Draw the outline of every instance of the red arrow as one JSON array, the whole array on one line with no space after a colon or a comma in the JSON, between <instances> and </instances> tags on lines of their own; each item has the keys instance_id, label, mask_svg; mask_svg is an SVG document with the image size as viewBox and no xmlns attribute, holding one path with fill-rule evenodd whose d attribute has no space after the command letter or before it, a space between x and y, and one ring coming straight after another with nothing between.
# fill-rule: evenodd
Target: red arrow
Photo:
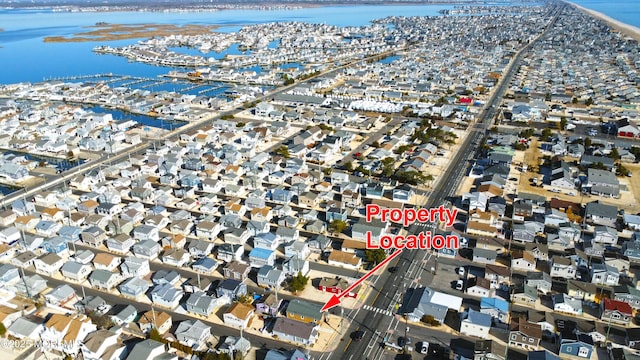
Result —
<instances>
[{"instance_id":1,"label":"red arrow","mask_svg":"<svg viewBox=\"0 0 640 360\"><path fill-rule=\"evenodd\" d=\"M337 295L333 295L326 304L322 307L321 312L326 311L340 304L341 300L340 299L346 295L359 285L370 276L379 269L388 263L402 252L402 249L397 249L396 251L355 282L346 289Z\"/></svg>"}]
</instances>

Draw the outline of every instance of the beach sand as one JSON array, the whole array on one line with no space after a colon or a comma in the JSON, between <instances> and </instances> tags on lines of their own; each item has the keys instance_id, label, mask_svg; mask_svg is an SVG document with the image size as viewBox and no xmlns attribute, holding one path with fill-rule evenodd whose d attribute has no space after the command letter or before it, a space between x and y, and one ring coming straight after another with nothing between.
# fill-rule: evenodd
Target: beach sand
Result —
<instances>
[{"instance_id":1,"label":"beach sand","mask_svg":"<svg viewBox=\"0 0 640 360\"><path fill-rule=\"evenodd\" d=\"M632 38L640 42L640 28L635 26L624 23L599 12L583 7L571 2L566 2L568 3L584 12L585 12L596 18L605 22L611 27L619 32Z\"/></svg>"}]
</instances>

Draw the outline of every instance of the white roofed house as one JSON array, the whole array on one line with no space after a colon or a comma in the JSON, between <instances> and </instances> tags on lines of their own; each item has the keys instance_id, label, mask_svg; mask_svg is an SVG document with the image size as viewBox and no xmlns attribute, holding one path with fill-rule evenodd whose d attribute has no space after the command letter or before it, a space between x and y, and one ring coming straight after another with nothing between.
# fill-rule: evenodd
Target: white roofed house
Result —
<instances>
[{"instance_id":1,"label":"white roofed house","mask_svg":"<svg viewBox=\"0 0 640 360\"><path fill-rule=\"evenodd\" d=\"M180 323L175 331L175 335L178 341L182 344L195 349L205 346L208 339L211 335L211 327L198 320L185 320Z\"/></svg>"}]
</instances>

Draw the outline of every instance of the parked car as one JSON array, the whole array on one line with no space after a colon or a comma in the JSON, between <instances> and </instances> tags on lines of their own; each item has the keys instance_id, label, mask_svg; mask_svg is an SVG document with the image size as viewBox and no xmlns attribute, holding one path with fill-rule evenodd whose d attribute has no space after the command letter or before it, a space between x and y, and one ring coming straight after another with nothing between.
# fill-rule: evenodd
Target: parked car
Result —
<instances>
[{"instance_id":1,"label":"parked car","mask_svg":"<svg viewBox=\"0 0 640 360\"><path fill-rule=\"evenodd\" d=\"M429 343L425 341L418 344L417 345L416 350L421 354L427 354L429 349Z\"/></svg>"},{"instance_id":2,"label":"parked car","mask_svg":"<svg viewBox=\"0 0 640 360\"><path fill-rule=\"evenodd\" d=\"M464 282L463 280L459 280L456 282L455 289L457 290L463 291L461 290L463 290Z\"/></svg>"}]
</instances>

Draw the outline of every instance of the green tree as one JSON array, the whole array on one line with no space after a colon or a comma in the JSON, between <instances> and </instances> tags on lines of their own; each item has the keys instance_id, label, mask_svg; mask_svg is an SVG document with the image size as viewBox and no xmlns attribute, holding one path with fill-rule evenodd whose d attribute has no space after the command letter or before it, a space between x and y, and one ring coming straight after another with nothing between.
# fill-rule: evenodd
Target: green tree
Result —
<instances>
[{"instance_id":1,"label":"green tree","mask_svg":"<svg viewBox=\"0 0 640 360\"><path fill-rule=\"evenodd\" d=\"M251 305L253 302L254 301L252 296L249 294L243 294L236 299L237 302L247 305Z\"/></svg>"},{"instance_id":2,"label":"green tree","mask_svg":"<svg viewBox=\"0 0 640 360\"><path fill-rule=\"evenodd\" d=\"M589 106L593 104L593 100L590 96L585 102L585 105Z\"/></svg>"},{"instance_id":3,"label":"green tree","mask_svg":"<svg viewBox=\"0 0 640 360\"><path fill-rule=\"evenodd\" d=\"M348 224L344 221L336 219L331 222L329 226L329 230L336 233L341 233L348 228Z\"/></svg>"},{"instance_id":4,"label":"green tree","mask_svg":"<svg viewBox=\"0 0 640 360\"><path fill-rule=\"evenodd\" d=\"M301 272L297 272L299 273L291 279L290 288L290 290L294 293L296 293L303 290L306 286L309 280L309 277L304 276Z\"/></svg>"},{"instance_id":5,"label":"green tree","mask_svg":"<svg viewBox=\"0 0 640 360\"><path fill-rule=\"evenodd\" d=\"M246 124L243 122L238 122L236 125L237 128L241 128L245 126Z\"/></svg>"},{"instance_id":6,"label":"green tree","mask_svg":"<svg viewBox=\"0 0 640 360\"><path fill-rule=\"evenodd\" d=\"M7 331L7 330L3 323L0 323L0 336L4 337Z\"/></svg>"},{"instance_id":7,"label":"green tree","mask_svg":"<svg viewBox=\"0 0 640 360\"><path fill-rule=\"evenodd\" d=\"M515 150L518 150L523 151L527 149L527 146L523 143L517 141L513 143L512 146Z\"/></svg>"},{"instance_id":8,"label":"green tree","mask_svg":"<svg viewBox=\"0 0 640 360\"><path fill-rule=\"evenodd\" d=\"M288 147L286 145L282 145L275 150L275 153L280 155L284 157L285 158L291 158Z\"/></svg>"},{"instance_id":9,"label":"green tree","mask_svg":"<svg viewBox=\"0 0 640 360\"><path fill-rule=\"evenodd\" d=\"M378 141L375 141L370 145L375 148L380 148L380 143Z\"/></svg>"},{"instance_id":10,"label":"green tree","mask_svg":"<svg viewBox=\"0 0 640 360\"><path fill-rule=\"evenodd\" d=\"M560 122L560 128L561 130L565 130L567 126L567 121L566 117L562 116Z\"/></svg>"},{"instance_id":11,"label":"green tree","mask_svg":"<svg viewBox=\"0 0 640 360\"><path fill-rule=\"evenodd\" d=\"M364 253L365 257L365 261L377 264L381 262L386 258L386 254L384 250L382 249L365 249Z\"/></svg>"},{"instance_id":12,"label":"green tree","mask_svg":"<svg viewBox=\"0 0 640 360\"><path fill-rule=\"evenodd\" d=\"M354 164L350 161L349 161L344 164L344 168L346 171L351 172L354 170L353 165Z\"/></svg>"},{"instance_id":13,"label":"green tree","mask_svg":"<svg viewBox=\"0 0 640 360\"><path fill-rule=\"evenodd\" d=\"M592 145L592 141L590 137L586 137L584 141L584 145L585 149L587 149L591 147Z\"/></svg>"},{"instance_id":14,"label":"green tree","mask_svg":"<svg viewBox=\"0 0 640 360\"><path fill-rule=\"evenodd\" d=\"M631 172L630 170L625 167L621 164L618 164L616 168L616 174L619 176L629 176Z\"/></svg>"},{"instance_id":15,"label":"green tree","mask_svg":"<svg viewBox=\"0 0 640 360\"><path fill-rule=\"evenodd\" d=\"M163 336L159 333L158 329L154 327L150 330L149 335L148 334L149 339L154 340L165 343L166 341Z\"/></svg>"},{"instance_id":16,"label":"green tree","mask_svg":"<svg viewBox=\"0 0 640 360\"><path fill-rule=\"evenodd\" d=\"M324 168L323 170L323 174L326 176L330 176L332 174L333 170L333 168L329 167L328 168Z\"/></svg>"},{"instance_id":17,"label":"green tree","mask_svg":"<svg viewBox=\"0 0 640 360\"><path fill-rule=\"evenodd\" d=\"M548 141L549 138L552 134L552 130L549 128L544 128L542 131L541 139L544 141Z\"/></svg>"},{"instance_id":18,"label":"green tree","mask_svg":"<svg viewBox=\"0 0 640 360\"><path fill-rule=\"evenodd\" d=\"M615 160L619 160L620 159L620 155L618 149L614 146L610 153L608 154L608 158L609 157Z\"/></svg>"},{"instance_id":19,"label":"green tree","mask_svg":"<svg viewBox=\"0 0 640 360\"><path fill-rule=\"evenodd\" d=\"M577 104L578 102L578 101L577 97L573 97L571 102L573 103L571 104Z\"/></svg>"}]
</instances>

